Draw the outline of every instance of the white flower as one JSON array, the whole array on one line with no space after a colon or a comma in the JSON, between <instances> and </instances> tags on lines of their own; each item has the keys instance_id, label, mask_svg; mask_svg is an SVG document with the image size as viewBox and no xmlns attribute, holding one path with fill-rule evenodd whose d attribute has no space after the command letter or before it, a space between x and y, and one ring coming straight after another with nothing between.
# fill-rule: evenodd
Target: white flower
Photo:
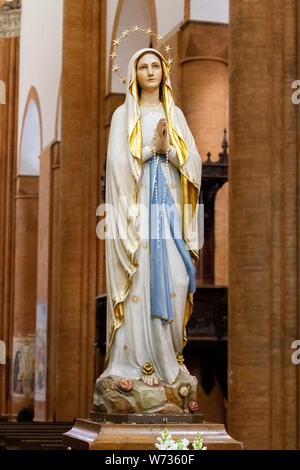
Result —
<instances>
[{"instance_id":1,"label":"white flower","mask_svg":"<svg viewBox=\"0 0 300 470\"><path fill-rule=\"evenodd\" d=\"M169 444L168 450L178 450L178 443L175 441L171 440Z\"/></svg>"},{"instance_id":2,"label":"white flower","mask_svg":"<svg viewBox=\"0 0 300 470\"><path fill-rule=\"evenodd\" d=\"M155 443L155 447L160 450L170 450L177 449L177 445L172 439L171 433L166 429L159 435L162 436L157 438L158 443Z\"/></svg>"},{"instance_id":3,"label":"white flower","mask_svg":"<svg viewBox=\"0 0 300 470\"><path fill-rule=\"evenodd\" d=\"M155 443L155 447L160 450L189 450L189 441L186 439L179 439L175 441L172 439L172 435L166 428L160 435L157 439L158 442ZM203 447L203 441L198 431L192 444L193 450L207 450L207 447Z\"/></svg>"},{"instance_id":4,"label":"white flower","mask_svg":"<svg viewBox=\"0 0 300 470\"><path fill-rule=\"evenodd\" d=\"M159 442L160 443L155 443L155 447L160 450L177 450L178 446L176 442L175 442L171 439L164 442L163 442L161 438L157 438L157 439Z\"/></svg>"},{"instance_id":5,"label":"white flower","mask_svg":"<svg viewBox=\"0 0 300 470\"><path fill-rule=\"evenodd\" d=\"M177 449L180 450L189 450L188 445L189 447L189 441L186 439L181 439L176 441L178 445Z\"/></svg>"},{"instance_id":6,"label":"white flower","mask_svg":"<svg viewBox=\"0 0 300 470\"><path fill-rule=\"evenodd\" d=\"M192 444L193 449L196 450L207 450L207 448L205 447L203 447L203 439L201 437L199 432L197 432L196 437L194 440L194 442Z\"/></svg>"}]
</instances>

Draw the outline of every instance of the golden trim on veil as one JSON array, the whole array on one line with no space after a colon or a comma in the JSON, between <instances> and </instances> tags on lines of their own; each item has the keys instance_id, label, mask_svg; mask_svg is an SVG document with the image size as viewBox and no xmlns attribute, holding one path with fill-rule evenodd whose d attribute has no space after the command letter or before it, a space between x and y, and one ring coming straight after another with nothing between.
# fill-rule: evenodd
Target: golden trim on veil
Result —
<instances>
[{"instance_id":1,"label":"golden trim on veil","mask_svg":"<svg viewBox=\"0 0 300 470\"><path fill-rule=\"evenodd\" d=\"M129 135L129 145L132 155L136 158L141 162L142 148L142 131L141 126L140 113L138 113L135 118L135 121L131 135ZM137 80L136 75L133 81L129 88L130 92L133 96L137 104L139 104L138 88L137 84Z\"/></svg>"}]
</instances>

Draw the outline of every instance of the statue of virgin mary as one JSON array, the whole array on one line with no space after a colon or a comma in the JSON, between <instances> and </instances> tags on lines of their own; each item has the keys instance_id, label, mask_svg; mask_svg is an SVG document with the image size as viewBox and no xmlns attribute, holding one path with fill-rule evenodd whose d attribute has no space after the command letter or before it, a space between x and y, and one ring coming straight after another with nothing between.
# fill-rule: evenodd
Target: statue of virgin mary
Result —
<instances>
[{"instance_id":1,"label":"statue of virgin mary","mask_svg":"<svg viewBox=\"0 0 300 470\"><path fill-rule=\"evenodd\" d=\"M116 109L112 118L108 146L106 170L106 203L108 207L106 222L107 351L104 371L96 382L98 383L109 377L117 377L126 382L139 381L153 388L163 384L174 384L180 374L189 375L183 363L182 351L186 342L186 325L192 312L195 287L196 261L198 257L197 241L197 209L201 180L202 163L193 138L182 111L174 104L168 64L162 54L150 48L137 51L131 58L128 68L126 98L124 103Z\"/></svg>"}]
</instances>

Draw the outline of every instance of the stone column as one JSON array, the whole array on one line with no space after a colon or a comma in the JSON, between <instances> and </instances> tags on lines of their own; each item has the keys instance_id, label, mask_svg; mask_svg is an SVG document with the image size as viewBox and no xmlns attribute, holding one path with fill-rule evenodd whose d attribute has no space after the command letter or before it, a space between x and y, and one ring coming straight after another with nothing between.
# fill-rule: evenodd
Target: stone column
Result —
<instances>
[{"instance_id":1,"label":"stone column","mask_svg":"<svg viewBox=\"0 0 300 470\"><path fill-rule=\"evenodd\" d=\"M61 158L59 174L60 195L59 200L59 267L56 274L59 291L57 301L57 321L56 325L57 347L55 394L55 415L57 420L67 420L77 416L87 416L93 404L93 393L95 382L94 370L95 338L96 280L97 264L102 262L97 251L96 224L97 226L96 209L101 196L100 169L102 163L99 158L104 149L99 145L100 117L103 112L100 90L101 71L105 65L105 61L100 61L100 52L105 46L102 42L102 35L105 28L105 16L100 12L105 2L82 0L64 0L62 93L61 140Z\"/></svg>"},{"instance_id":2,"label":"stone column","mask_svg":"<svg viewBox=\"0 0 300 470\"><path fill-rule=\"evenodd\" d=\"M15 274L14 283L14 301L12 367L11 371L12 403L11 412L14 417L24 407L33 407L34 377L35 319L36 297L37 259L38 193L38 176L17 176L16 208L15 262L14 270Z\"/></svg>"},{"instance_id":3,"label":"stone column","mask_svg":"<svg viewBox=\"0 0 300 470\"><path fill-rule=\"evenodd\" d=\"M6 364L1 367L0 372L0 415L8 415L10 411L10 383L12 340L13 294L14 248L15 200L15 179L17 152L17 126L19 63L19 29L15 33L14 37L7 37L5 29L7 16L0 13L0 130L0 257L1 261L0 278L0 339L5 341L6 347Z\"/></svg>"},{"instance_id":4,"label":"stone column","mask_svg":"<svg viewBox=\"0 0 300 470\"><path fill-rule=\"evenodd\" d=\"M299 156L300 142L300 102L297 107L297 169L298 181L299 181L300 169L300 160ZM297 44L300 45L300 6L298 1L297 6ZM298 392L296 397L298 405L298 413L296 418L298 424L300 421L300 392L299 379L298 381ZM300 79L300 48L298 45L297 50L297 79ZM300 304L300 267L298 261L298 285L297 289L298 293L298 307ZM300 219L300 190L296 193L298 197L296 202L298 210L297 217L298 223ZM300 316L298 312L297 327L297 338L300 339ZM300 433L298 425L297 434L298 438L297 443L297 449L300 449ZM297 242L299 248L300 245L300 231L298 231L298 237ZM299 250L298 252L298 260L299 258ZM299 182L297 187L299 188ZM298 364L298 368L300 367ZM299 375L299 368L298 373Z\"/></svg>"},{"instance_id":5,"label":"stone column","mask_svg":"<svg viewBox=\"0 0 300 470\"><path fill-rule=\"evenodd\" d=\"M192 132L195 137L196 144L203 161L206 160L207 151L212 153L212 160L217 160L221 147L224 129L228 122L227 110L228 106L228 26L223 24L202 22L189 20L182 25L181 32L180 50L182 81L181 85L182 97L181 105Z\"/></svg>"},{"instance_id":6,"label":"stone column","mask_svg":"<svg viewBox=\"0 0 300 470\"><path fill-rule=\"evenodd\" d=\"M299 177L297 170L297 109L291 99L292 91L291 84L297 77L297 32L296 2L292 0L283 1L279 0L252 2L245 0L231 0L230 5L230 151L229 178L230 182L229 253L229 387L228 432L245 443L247 449L296 449L299 432L299 370L291 361L291 345L299 333L298 293L297 274L299 267L299 248L297 238L299 224L297 204Z\"/></svg>"},{"instance_id":7,"label":"stone column","mask_svg":"<svg viewBox=\"0 0 300 470\"><path fill-rule=\"evenodd\" d=\"M38 227L37 248L38 252L37 263L37 281L36 304L36 322L35 326L36 332L35 380L35 385L34 420L39 421L48 420L47 409L49 398L47 392L48 382L51 378L50 371L48 365L48 356L51 351L49 337L51 333L48 328L50 308L49 295L51 291L51 279L50 275L51 257L51 219L52 213L51 200L52 196L51 161L51 149L47 148L41 153L40 160L39 193L38 222Z\"/></svg>"},{"instance_id":8,"label":"stone column","mask_svg":"<svg viewBox=\"0 0 300 470\"><path fill-rule=\"evenodd\" d=\"M57 399L56 392L57 370L57 350L59 342L58 334L59 322L58 308L59 280L57 274L59 270L59 253L60 239L59 208L60 188L59 179L60 157L60 142L55 142L44 150L40 157L39 196L38 225L38 235L37 284L36 307L36 336L34 417L35 421L56 420L56 409Z\"/></svg>"},{"instance_id":9,"label":"stone column","mask_svg":"<svg viewBox=\"0 0 300 470\"><path fill-rule=\"evenodd\" d=\"M178 44L181 69L181 106L193 135L203 163L205 162L208 152L211 152L211 160L216 161L220 152L224 133L224 128L228 128L228 25L224 24L189 20L182 25ZM228 185L225 185L219 193L215 205L215 216L214 285L227 285L228 281L227 271L228 265L228 233L227 229L228 209ZM197 270L197 286L200 287L205 281L203 274L203 256L205 249L205 245L200 254L200 258Z\"/></svg>"}]
</instances>

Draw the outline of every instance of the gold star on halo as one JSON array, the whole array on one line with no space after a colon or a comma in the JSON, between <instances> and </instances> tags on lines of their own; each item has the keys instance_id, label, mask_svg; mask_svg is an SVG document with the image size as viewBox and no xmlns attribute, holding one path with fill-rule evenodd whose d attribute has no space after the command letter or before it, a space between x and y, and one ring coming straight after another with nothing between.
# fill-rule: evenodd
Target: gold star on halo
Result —
<instances>
[{"instance_id":1,"label":"gold star on halo","mask_svg":"<svg viewBox=\"0 0 300 470\"><path fill-rule=\"evenodd\" d=\"M152 32L151 28L149 28L145 31L147 35L148 34L151 35L152 33Z\"/></svg>"},{"instance_id":2,"label":"gold star on halo","mask_svg":"<svg viewBox=\"0 0 300 470\"><path fill-rule=\"evenodd\" d=\"M169 53L169 52L171 49L169 45L167 45L164 50L165 50L165 52Z\"/></svg>"},{"instance_id":3,"label":"gold star on halo","mask_svg":"<svg viewBox=\"0 0 300 470\"><path fill-rule=\"evenodd\" d=\"M114 46L118 46L120 44L120 40L118 38L117 40L113 40L113 44Z\"/></svg>"},{"instance_id":4,"label":"gold star on halo","mask_svg":"<svg viewBox=\"0 0 300 470\"><path fill-rule=\"evenodd\" d=\"M124 37L128 36L129 32L129 30L124 30L122 33L122 37Z\"/></svg>"},{"instance_id":5,"label":"gold star on halo","mask_svg":"<svg viewBox=\"0 0 300 470\"><path fill-rule=\"evenodd\" d=\"M126 83L126 77L121 77L120 80L121 83Z\"/></svg>"},{"instance_id":6,"label":"gold star on halo","mask_svg":"<svg viewBox=\"0 0 300 470\"><path fill-rule=\"evenodd\" d=\"M173 63L173 59L168 59L167 62L168 66L171 67L169 66Z\"/></svg>"},{"instance_id":7,"label":"gold star on halo","mask_svg":"<svg viewBox=\"0 0 300 470\"><path fill-rule=\"evenodd\" d=\"M136 25L133 29L133 31L138 31L141 29Z\"/></svg>"},{"instance_id":8,"label":"gold star on halo","mask_svg":"<svg viewBox=\"0 0 300 470\"><path fill-rule=\"evenodd\" d=\"M114 50L110 55L111 59L115 59L117 56L116 52Z\"/></svg>"},{"instance_id":9,"label":"gold star on halo","mask_svg":"<svg viewBox=\"0 0 300 470\"><path fill-rule=\"evenodd\" d=\"M112 72L117 72L119 70L119 66L118 65L114 65L112 68Z\"/></svg>"}]
</instances>

